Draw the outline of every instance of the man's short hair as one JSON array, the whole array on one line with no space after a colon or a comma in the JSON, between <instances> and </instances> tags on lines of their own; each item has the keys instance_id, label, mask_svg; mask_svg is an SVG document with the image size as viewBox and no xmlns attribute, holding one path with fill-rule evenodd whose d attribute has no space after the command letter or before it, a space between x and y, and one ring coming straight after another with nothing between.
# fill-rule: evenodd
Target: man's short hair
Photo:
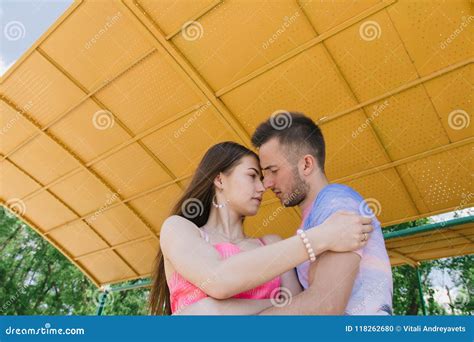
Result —
<instances>
[{"instance_id":1,"label":"man's short hair","mask_svg":"<svg viewBox=\"0 0 474 342\"><path fill-rule=\"evenodd\" d=\"M310 154L314 156L318 163L320 168L324 173L325 153L325 144L323 135L318 125L310 118L301 113L282 111L273 114L270 118L258 126L252 137L252 143L257 149L273 138L277 138L279 143L284 147L288 149L289 156L292 160L296 159L305 154Z\"/></svg>"}]
</instances>

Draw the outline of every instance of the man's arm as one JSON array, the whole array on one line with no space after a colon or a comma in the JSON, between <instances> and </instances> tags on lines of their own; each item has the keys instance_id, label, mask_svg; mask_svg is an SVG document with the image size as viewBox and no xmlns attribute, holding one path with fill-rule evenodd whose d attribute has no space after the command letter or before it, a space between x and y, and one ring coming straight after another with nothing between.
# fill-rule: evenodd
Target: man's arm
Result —
<instances>
[{"instance_id":1,"label":"man's arm","mask_svg":"<svg viewBox=\"0 0 474 342\"><path fill-rule=\"evenodd\" d=\"M308 289L294 297L288 305L281 307L272 307L263 311L258 315L342 315L348 303L352 289L359 267L361 257L357 254L352 252L347 252L341 253L328 251L319 256L315 262L310 265L309 278L309 285Z\"/></svg>"}]
</instances>

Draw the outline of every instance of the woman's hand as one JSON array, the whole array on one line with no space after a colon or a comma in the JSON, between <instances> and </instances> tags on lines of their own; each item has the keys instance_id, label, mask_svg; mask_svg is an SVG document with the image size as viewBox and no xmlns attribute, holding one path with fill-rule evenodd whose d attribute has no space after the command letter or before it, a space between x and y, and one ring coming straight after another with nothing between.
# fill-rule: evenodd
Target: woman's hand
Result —
<instances>
[{"instance_id":1,"label":"woman's hand","mask_svg":"<svg viewBox=\"0 0 474 342\"><path fill-rule=\"evenodd\" d=\"M318 243L323 246L325 250L329 250L337 252L344 252L356 250L364 247L367 243L374 228L371 224L373 218L361 216L352 212L346 211L338 211L333 214L325 221L315 229L309 228L306 233L311 242L319 240Z\"/></svg>"}]
</instances>

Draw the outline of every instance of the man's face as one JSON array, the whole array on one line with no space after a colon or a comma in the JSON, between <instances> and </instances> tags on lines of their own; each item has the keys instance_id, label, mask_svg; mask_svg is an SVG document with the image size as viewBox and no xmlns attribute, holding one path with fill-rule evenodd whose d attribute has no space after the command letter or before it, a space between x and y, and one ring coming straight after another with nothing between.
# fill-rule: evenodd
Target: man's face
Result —
<instances>
[{"instance_id":1,"label":"man's face","mask_svg":"<svg viewBox=\"0 0 474 342\"><path fill-rule=\"evenodd\" d=\"M282 147L277 138L273 138L260 147L259 152L260 163L264 177L264 185L266 189L271 189L280 200L283 205L287 207L295 206L301 203L306 197L309 190L309 186L301 177L298 170L297 157L286 156L290 149L286 149ZM296 160L293 164L288 160Z\"/></svg>"}]
</instances>

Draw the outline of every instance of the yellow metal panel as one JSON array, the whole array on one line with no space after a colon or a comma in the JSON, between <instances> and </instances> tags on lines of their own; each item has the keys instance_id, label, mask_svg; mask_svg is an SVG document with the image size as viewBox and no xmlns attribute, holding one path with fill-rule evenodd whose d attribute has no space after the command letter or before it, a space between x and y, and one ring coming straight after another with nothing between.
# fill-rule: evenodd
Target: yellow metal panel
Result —
<instances>
[{"instance_id":1,"label":"yellow metal panel","mask_svg":"<svg viewBox=\"0 0 474 342\"><path fill-rule=\"evenodd\" d=\"M296 230L300 224L300 220L292 213L293 209L283 207L278 201L269 205L264 206L260 208L258 215L251 217L247 217L244 224L245 233L253 237L258 237L270 234L277 234L283 237L288 237L294 235Z\"/></svg>"},{"instance_id":2,"label":"yellow metal panel","mask_svg":"<svg viewBox=\"0 0 474 342\"><path fill-rule=\"evenodd\" d=\"M71 253L72 256L76 256L106 247L106 243L102 241L100 237L89 227L84 222L76 222L55 230L50 233L49 236Z\"/></svg>"},{"instance_id":3,"label":"yellow metal panel","mask_svg":"<svg viewBox=\"0 0 474 342\"><path fill-rule=\"evenodd\" d=\"M323 33L336 26L369 9L373 6L382 2L381 0L358 0L336 1L303 0L298 0L298 2L319 34Z\"/></svg>"},{"instance_id":4,"label":"yellow metal panel","mask_svg":"<svg viewBox=\"0 0 474 342\"><path fill-rule=\"evenodd\" d=\"M124 261L119 258L116 254L111 251L107 251L102 253L98 254L91 255L84 258L81 258L80 263L84 267L102 284L112 282L117 279L128 278L133 277L134 275L133 271L128 267Z\"/></svg>"},{"instance_id":5,"label":"yellow metal panel","mask_svg":"<svg viewBox=\"0 0 474 342\"><path fill-rule=\"evenodd\" d=\"M238 138L219 121L217 112L213 107L208 105L164 127L155 133L143 139L144 144L161 160L162 160L175 175L179 177L187 175L193 172L207 149L214 144L220 142L228 140L234 141Z\"/></svg>"},{"instance_id":6,"label":"yellow metal panel","mask_svg":"<svg viewBox=\"0 0 474 342\"><path fill-rule=\"evenodd\" d=\"M95 213L87 218L86 221L111 245L116 245L131 240L149 235L149 233L144 224L126 207L122 205L109 209L105 205L100 213Z\"/></svg>"},{"instance_id":7,"label":"yellow metal panel","mask_svg":"<svg viewBox=\"0 0 474 342\"><path fill-rule=\"evenodd\" d=\"M424 202L432 210L438 210L443 208L456 207L459 209L473 204L473 200L471 195L474 191L474 187L471 174L474 166L472 149L474 145L470 144L447 152L437 154L424 159L418 160L407 164L408 172L415 182Z\"/></svg>"},{"instance_id":8,"label":"yellow metal panel","mask_svg":"<svg viewBox=\"0 0 474 342\"><path fill-rule=\"evenodd\" d=\"M76 218L76 215L48 192L42 192L41 194L24 201L25 211L24 216L34 223L41 231L46 231L50 228L52 228ZM48 215L44 214L46 213L51 213Z\"/></svg>"},{"instance_id":9,"label":"yellow metal panel","mask_svg":"<svg viewBox=\"0 0 474 342\"><path fill-rule=\"evenodd\" d=\"M474 29L474 10L471 2L464 0L447 0L425 1L400 0L387 9L394 26L403 39L404 44L419 74L423 76L447 66L468 58L472 58L474 47L473 37Z\"/></svg>"},{"instance_id":10,"label":"yellow metal panel","mask_svg":"<svg viewBox=\"0 0 474 342\"><path fill-rule=\"evenodd\" d=\"M77 163L72 156L67 153L45 136L40 136L24 147L19 150L9 158L16 164L28 173L34 175L34 178L44 184L49 182L70 171L77 167Z\"/></svg>"},{"instance_id":11,"label":"yellow metal panel","mask_svg":"<svg viewBox=\"0 0 474 342\"><path fill-rule=\"evenodd\" d=\"M387 241L387 246L391 248L397 248L397 250L402 251L402 248L413 247L413 251L418 251L429 248L433 248L433 243L439 243L454 244L470 242L467 238L461 236L454 230L447 230L445 231L435 231L431 233L426 235L420 234L419 238L417 233L417 235L408 239L394 239L395 241Z\"/></svg>"},{"instance_id":12,"label":"yellow metal panel","mask_svg":"<svg viewBox=\"0 0 474 342\"><path fill-rule=\"evenodd\" d=\"M367 122L367 118L360 110L350 114L322 124L322 130L325 137L326 145L326 170L328 178L331 180L350 175L359 171L387 163L388 159L385 155L380 145L376 142L376 138Z\"/></svg>"},{"instance_id":13,"label":"yellow metal panel","mask_svg":"<svg viewBox=\"0 0 474 342\"><path fill-rule=\"evenodd\" d=\"M73 84L59 71L37 52L33 52L2 85L2 93L9 99L14 102L16 106L35 119L41 126L45 126L57 116L67 110L73 102L79 101L83 96L83 92Z\"/></svg>"},{"instance_id":14,"label":"yellow metal panel","mask_svg":"<svg viewBox=\"0 0 474 342\"><path fill-rule=\"evenodd\" d=\"M218 5L219 1L213 0L198 0L186 1L164 0L157 1L155 0L138 0L137 2L159 26L164 32L167 35L180 31L183 25L190 20L194 20L196 16L212 6L214 4Z\"/></svg>"},{"instance_id":15,"label":"yellow metal panel","mask_svg":"<svg viewBox=\"0 0 474 342\"><path fill-rule=\"evenodd\" d=\"M406 246L398 248L396 250L404 254L412 254L416 253L418 255L423 252L434 251L442 249L446 249L448 248L452 250L453 254L460 254L456 251L465 248L466 244L471 243L462 238L458 238L456 239L444 239L440 241L434 242L429 243L428 248L422 248L426 245L416 246Z\"/></svg>"},{"instance_id":16,"label":"yellow metal panel","mask_svg":"<svg viewBox=\"0 0 474 342\"><path fill-rule=\"evenodd\" d=\"M60 65L86 88L91 90L130 66L141 56L152 48L151 43L139 35L135 29L130 19L125 12L119 1L84 1L66 21L59 27L41 44L41 48L46 54Z\"/></svg>"},{"instance_id":17,"label":"yellow metal panel","mask_svg":"<svg viewBox=\"0 0 474 342\"><path fill-rule=\"evenodd\" d=\"M134 143L94 165L93 168L96 171L108 182L113 185L116 192L122 196L128 197L171 180L168 174L136 143Z\"/></svg>"},{"instance_id":18,"label":"yellow metal panel","mask_svg":"<svg viewBox=\"0 0 474 342\"><path fill-rule=\"evenodd\" d=\"M101 208L107 207L116 202L117 198L116 194L110 192L102 183L85 171L81 171L50 187L50 190L56 195L70 205L71 208L81 215L87 214Z\"/></svg>"},{"instance_id":19,"label":"yellow metal panel","mask_svg":"<svg viewBox=\"0 0 474 342\"><path fill-rule=\"evenodd\" d=\"M4 102L0 100L0 128L1 126L0 135L0 152L4 155L11 151L14 148L31 136L36 132L33 125L22 118L20 114L16 112Z\"/></svg>"},{"instance_id":20,"label":"yellow metal panel","mask_svg":"<svg viewBox=\"0 0 474 342\"><path fill-rule=\"evenodd\" d=\"M189 34L186 30L173 38L173 42L215 91L248 74L281 55L308 41L315 36L314 32L295 1L255 1L245 0L243 1L224 1L216 10L212 11L188 28Z\"/></svg>"},{"instance_id":21,"label":"yellow metal panel","mask_svg":"<svg viewBox=\"0 0 474 342\"><path fill-rule=\"evenodd\" d=\"M440 258L457 256L461 255L465 255L474 254L474 244L471 243L469 244L460 245L455 248L450 247L444 248L438 248L414 254L414 257L421 260L440 259Z\"/></svg>"},{"instance_id":22,"label":"yellow metal panel","mask_svg":"<svg viewBox=\"0 0 474 342\"><path fill-rule=\"evenodd\" d=\"M179 187L174 184L163 189L130 201L131 206L134 208L150 223L157 233L161 230L161 226L164 220L170 215L171 209L182 192Z\"/></svg>"},{"instance_id":23,"label":"yellow metal panel","mask_svg":"<svg viewBox=\"0 0 474 342\"><path fill-rule=\"evenodd\" d=\"M24 196L40 187L38 183L37 183L27 175L19 170L12 163L6 160L0 162L0 196L3 200L12 199L15 201L16 199L20 199Z\"/></svg>"},{"instance_id":24,"label":"yellow metal panel","mask_svg":"<svg viewBox=\"0 0 474 342\"><path fill-rule=\"evenodd\" d=\"M398 174L392 168L384 171L357 179L353 181L347 182L347 184L357 190L366 200L367 205L372 209L382 223L401 218L408 218L417 214L417 210L411 200L409 195L405 189Z\"/></svg>"},{"instance_id":25,"label":"yellow metal panel","mask_svg":"<svg viewBox=\"0 0 474 342\"><path fill-rule=\"evenodd\" d=\"M156 257L158 249L158 243L154 240L150 239L145 241L118 248L116 249L117 253L127 260L141 275L144 274L148 275L153 271L154 261Z\"/></svg>"},{"instance_id":26,"label":"yellow metal panel","mask_svg":"<svg viewBox=\"0 0 474 342\"><path fill-rule=\"evenodd\" d=\"M326 45L358 99L363 101L384 93L417 78L416 71L398 35L385 11L381 11L341 32L337 35L326 40Z\"/></svg>"},{"instance_id":27,"label":"yellow metal panel","mask_svg":"<svg viewBox=\"0 0 474 342\"><path fill-rule=\"evenodd\" d=\"M469 254L473 252L474 244L474 223L467 223L447 229L440 229L386 240L386 246L389 253L392 266L398 266L406 263L407 261L400 257L402 255L410 259L418 262L431 259L435 259L460 255Z\"/></svg>"},{"instance_id":28,"label":"yellow metal panel","mask_svg":"<svg viewBox=\"0 0 474 342\"><path fill-rule=\"evenodd\" d=\"M437 113L432 103L423 86L421 85L397 94L366 108L369 115L368 116L392 160L397 160L428 150L444 145L448 144L449 140L440 118ZM423 122L423 127L419 126L419 122Z\"/></svg>"},{"instance_id":29,"label":"yellow metal panel","mask_svg":"<svg viewBox=\"0 0 474 342\"><path fill-rule=\"evenodd\" d=\"M474 82L474 67L471 63L463 68L438 78L432 80L426 83L425 87L441 119L441 122L451 141L458 141L467 138L472 137L474 132L471 121L474 110L474 104L472 86Z\"/></svg>"},{"instance_id":30,"label":"yellow metal panel","mask_svg":"<svg viewBox=\"0 0 474 342\"><path fill-rule=\"evenodd\" d=\"M78 107L72 111L63 119L50 128L50 132L60 139L79 157L83 160L88 161L127 140L129 136L115 121L113 113L102 109L91 100L87 100Z\"/></svg>"},{"instance_id":31,"label":"yellow metal panel","mask_svg":"<svg viewBox=\"0 0 474 342\"><path fill-rule=\"evenodd\" d=\"M134 133L139 133L150 127L162 122L176 114L200 102L199 97L188 84L179 75L173 67L168 64L164 58L155 52L123 75L109 86L97 93L96 97Z\"/></svg>"}]
</instances>

